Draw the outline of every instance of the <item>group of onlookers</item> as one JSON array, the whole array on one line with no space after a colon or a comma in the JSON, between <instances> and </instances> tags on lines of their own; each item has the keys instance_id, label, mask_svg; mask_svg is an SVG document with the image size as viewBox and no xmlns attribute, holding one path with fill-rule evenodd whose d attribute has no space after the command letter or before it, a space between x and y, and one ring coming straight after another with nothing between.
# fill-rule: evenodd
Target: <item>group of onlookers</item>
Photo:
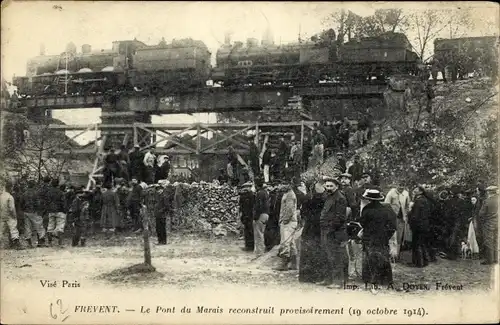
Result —
<instances>
[{"instance_id":1,"label":"group of onlookers","mask_svg":"<svg viewBox=\"0 0 500 325\"><path fill-rule=\"evenodd\" d=\"M368 140L372 138L373 123L370 111L368 110L364 113L359 113L357 123L353 123L346 118L341 121L327 121L313 125L312 130L305 132L303 142L293 135L288 139L283 136L279 137L279 141L276 148L265 145L261 150L257 147L255 138L249 137L249 154L246 160L238 156L233 148L229 147L227 159L227 169L220 169L219 181L226 181L235 186L243 184L256 177L262 178L265 183L277 182L294 178L300 178L301 173L308 168L322 165L325 159L336 152L341 155L345 155L349 148L352 141L356 147L361 147L367 144Z\"/></svg>"},{"instance_id":2,"label":"group of onlookers","mask_svg":"<svg viewBox=\"0 0 500 325\"><path fill-rule=\"evenodd\" d=\"M87 190L83 187L77 188L70 185L59 185L59 180L45 177L40 185L30 179L24 188L6 188L5 185L11 185L2 180L3 185L2 194L2 226L6 225L10 233L9 237L11 246L15 248L24 248L24 242L28 247L63 246L63 242L68 233L72 235L72 246L85 245L88 234L100 230L108 237L117 232L128 230L138 232L143 228L141 212L145 201L143 190L147 185L133 178L130 183L123 179L116 178L114 187L109 181L102 188L99 184L92 190ZM23 233L24 241L20 241L19 232Z\"/></svg>"},{"instance_id":3,"label":"group of onlookers","mask_svg":"<svg viewBox=\"0 0 500 325\"><path fill-rule=\"evenodd\" d=\"M278 244L281 263L277 270L299 269L299 281L314 282L336 288L351 280L360 279L374 288L380 284L389 284L393 282L391 262L401 263L401 251L411 249L411 266L424 267L437 260L437 256L448 259L457 259L464 244L470 243L470 227L474 227L483 264L497 263L496 239L498 232L497 199L497 186L480 186L473 192L465 192L455 185L447 191L452 195L443 199L423 185L413 185L411 193L401 184L390 189L385 196L380 186L374 184L371 174L362 171L363 165L357 156L357 163L348 170L360 176L355 180L351 173L345 171L335 177L323 177L306 185L295 177L291 182L265 183L258 177L254 183L246 182L240 189L240 215L244 231L245 251L253 251L258 257Z\"/></svg>"},{"instance_id":4,"label":"group of onlookers","mask_svg":"<svg viewBox=\"0 0 500 325\"><path fill-rule=\"evenodd\" d=\"M112 184L114 179L119 178L129 181L134 178L140 182L144 182L147 184L152 184L157 182L157 180L168 179L171 169L170 158L166 155L156 155L155 150L151 149L146 151L141 150L139 145L135 145L133 149L129 152L126 146L122 145L117 153L112 147L107 148L103 159L104 163L103 172L103 185Z\"/></svg>"}]
</instances>

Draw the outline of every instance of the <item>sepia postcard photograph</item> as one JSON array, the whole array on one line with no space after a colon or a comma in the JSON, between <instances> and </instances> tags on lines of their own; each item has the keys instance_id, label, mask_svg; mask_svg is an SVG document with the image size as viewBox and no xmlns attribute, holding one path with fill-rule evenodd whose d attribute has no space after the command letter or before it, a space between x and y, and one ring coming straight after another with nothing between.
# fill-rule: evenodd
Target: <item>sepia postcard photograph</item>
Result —
<instances>
[{"instance_id":1,"label":"sepia postcard photograph","mask_svg":"<svg viewBox=\"0 0 500 325\"><path fill-rule=\"evenodd\" d=\"M498 245L498 147L500 8L496 2L479 2L109 1L9 1L1 3L0 218L0 323L11 324L497 324L500 320Z\"/></svg>"}]
</instances>

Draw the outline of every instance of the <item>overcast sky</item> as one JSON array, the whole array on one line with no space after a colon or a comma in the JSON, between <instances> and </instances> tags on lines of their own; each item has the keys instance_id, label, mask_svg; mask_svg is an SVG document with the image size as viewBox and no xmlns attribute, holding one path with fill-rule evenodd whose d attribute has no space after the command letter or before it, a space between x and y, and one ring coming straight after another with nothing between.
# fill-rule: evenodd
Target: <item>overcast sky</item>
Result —
<instances>
[{"instance_id":1,"label":"overcast sky","mask_svg":"<svg viewBox=\"0 0 500 325\"><path fill-rule=\"evenodd\" d=\"M204 41L214 54L224 38L225 31L233 30L233 40L244 40L249 37L261 38L268 23L272 29L277 43L284 43L297 40L300 28L302 36L310 36L324 28L322 22L330 13L340 9L341 3L313 2L131 2L100 2L47 2L43 1L31 2L16 2L7 5L3 1L2 22L2 74L9 81L13 74L20 75L25 74L27 58L38 55L41 42L45 44L47 54L61 54L68 42L75 42L80 52L82 44L89 43L93 49L110 48L113 40L131 39L136 38L148 44L157 44L163 36L167 40L189 37ZM373 13L375 8L387 6L387 4L344 3L344 8L365 16ZM484 9L476 12L476 20L481 24L491 24L495 11L485 10L485 6L494 6L493 3L467 3ZM406 9L413 10L417 3L392 3L399 6L404 5ZM426 7L439 5L435 3Z\"/></svg>"},{"instance_id":2,"label":"overcast sky","mask_svg":"<svg viewBox=\"0 0 500 325\"><path fill-rule=\"evenodd\" d=\"M312 36L326 26L323 22L327 16L343 7L363 16L371 15L375 9L402 6L405 10L412 11L419 9L443 6L443 3L424 3L425 8L419 3L374 3L346 2L342 3L330 2L151 2L116 1L112 2L93 2L81 1L76 2L37 1L23 2L17 1L7 4L3 0L1 21L2 33L2 76L9 82L14 75L24 75L26 71L26 61L31 57L38 55L41 43L45 44L46 54L59 54L64 51L67 43L74 42L80 52L82 44L90 44L93 49L110 48L112 41L136 38L148 44L157 44L163 36L169 42L174 38L180 39L189 37L205 42L214 55L224 39L225 32L229 30L233 32L232 39L244 41L249 37L254 37L260 40L264 31L269 24L273 32L276 44L297 41L300 29L302 37ZM482 3L468 2L466 6L476 6L474 12L476 27L470 31L471 35L490 34L498 30L498 10L494 3ZM99 121L98 113L92 114L92 118L87 114L58 114L65 123L95 123ZM200 118L204 121L215 121L213 117L205 116L199 117L179 117L179 121L187 123ZM446 5L456 7L458 2ZM162 122L156 118L156 122Z\"/></svg>"}]
</instances>

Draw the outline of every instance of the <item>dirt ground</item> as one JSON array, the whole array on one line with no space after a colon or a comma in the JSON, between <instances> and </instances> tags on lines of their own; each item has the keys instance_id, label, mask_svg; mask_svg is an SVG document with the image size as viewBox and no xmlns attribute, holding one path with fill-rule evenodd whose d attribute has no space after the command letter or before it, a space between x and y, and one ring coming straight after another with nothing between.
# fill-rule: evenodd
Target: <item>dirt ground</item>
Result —
<instances>
[{"instance_id":1,"label":"dirt ground","mask_svg":"<svg viewBox=\"0 0 500 325\"><path fill-rule=\"evenodd\" d=\"M142 236L133 234L122 234L112 239L92 238L87 247L39 248L20 251L4 250L2 258L2 280L14 283L32 280L50 279L62 274L66 277L89 283L110 287L169 287L180 289L207 287L223 287L230 284L243 284L248 287L254 287L278 289L282 288L306 291L331 290L312 284L298 283L298 271L279 272L266 265L258 265L253 261L253 253L243 252L240 248L243 244L242 240L235 238L204 238L194 234L170 235L168 246L156 246L154 236L151 241L153 264L157 272L145 275L116 275L109 272L143 262ZM467 260L449 261L441 260L423 269L410 268L403 263L393 266L395 287L401 287L403 282L434 285L439 282L457 285L463 284L463 290L486 290L493 283L491 267L480 265L478 260ZM424 291L412 290L408 294L424 294ZM385 291L385 294L398 294L398 291ZM408 260L410 252L405 252L404 258Z\"/></svg>"}]
</instances>

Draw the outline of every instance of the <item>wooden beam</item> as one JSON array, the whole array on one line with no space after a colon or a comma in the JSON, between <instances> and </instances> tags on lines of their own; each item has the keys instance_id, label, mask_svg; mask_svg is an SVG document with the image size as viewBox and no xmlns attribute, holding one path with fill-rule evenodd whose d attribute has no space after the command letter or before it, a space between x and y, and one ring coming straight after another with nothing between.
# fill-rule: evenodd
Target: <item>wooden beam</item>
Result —
<instances>
[{"instance_id":1,"label":"wooden beam","mask_svg":"<svg viewBox=\"0 0 500 325\"><path fill-rule=\"evenodd\" d=\"M98 124L97 128L100 130L126 130L133 129L134 126L146 128L150 130L182 130L190 127L194 127L193 124L158 124L137 123L133 124ZM240 129L256 125L253 123L200 123L200 128L223 129ZM85 130L89 128L94 128L96 124L88 124L78 125L70 124L64 125L52 124L47 127L53 130L62 130L66 131L77 130ZM301 121L296 121L292 122L260 122L258 127L290 127L295 126L299 127L302 125ZM317 121L304 121L304 125L312 127L316 123L321 123Z\"/></svg>"},{"instance_id":2,"label":"wooden beam","mask_svg":"<svg viewBox=\"0 0 500 325\"><path fill-rule=\"evenodd\" d=\"M203 151L204 152L210 148L215 147L216 145L236 136L239 134L240 134L253 128L253 125L252 125L240 130L239 130L235 133L216 142L210 145L201 151Z\"/></svg>"},{"instance_id":3,"label":"wooden beam","mask_svg":"<svg viewBox=\"0 0 500 325\"><path fill-rule=\"evenodd\" d=\"M249 146L244 142L240 140L236 139L235 140L236 136L232 138L229 138L229 137L225 131L221 130L217 130L206 127L204 129L212 132L218 135L223 134L225 137L226 135L226 140L227 140L242 147L247 150L249 149Z\"/></svg>"},{"instance_id":4,"label":"wooden beam","mask_svg":"<svg viewBox=\"0 0 500 325\"><path fill-rule=\"evenodd\" d=\"M180 149L171 149L155 148L155 152L158 154L177 155L192 155L196 154L193 151ZM84 149L77 149L72 151L66 150L57 151L53 154L60 156L69 155L87 155L91 154L95 152L94 150ZM202 154L226 154L229 152L228 149L207 149L202 152ZM249 150L239 149L234 149L235 152L243 155L248 154ZM96 172L102 169L102 167L97 167Z\"/></svg>"},{"instance_id":5,"label":"wooden beam","mask_svg":"<svg viewBox=\"0 0 500 325\"><path fill-rule=\"evenodd\" d=\"M142 148L144 151L144 149L156 146L156 144L160 143L164 141L170 141L190 151L195 151L196 153L196 149L194 149L186 145L179 142L174 139L176 136L191 130L196 127L196 123L179 132L172 133L168 136L164 136L160 134L156 134L156 133L143 126L139 126L137 127L151 134L155 134L162 138L162 139L157 141Z\"/></svg>"}]
</instances>

